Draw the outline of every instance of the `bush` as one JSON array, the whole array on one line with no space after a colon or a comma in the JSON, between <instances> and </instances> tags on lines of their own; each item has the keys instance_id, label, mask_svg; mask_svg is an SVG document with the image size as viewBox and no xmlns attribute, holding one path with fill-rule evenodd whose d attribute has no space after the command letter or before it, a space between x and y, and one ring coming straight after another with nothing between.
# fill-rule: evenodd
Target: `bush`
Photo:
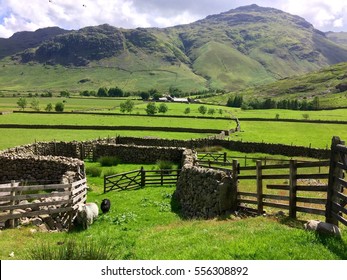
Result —
<instances>
[{"instance_id":1,"label":"bush","mask_svg":"<svg viewBox=\"0 0 347 280\"><path fill-rule=\"evenodd\" d=\"M91 167L87 167L86 170L86 174L92 177L100 177L102 172L102 169L98 167L93 166Z\"/></svg>"},{"instance_id":2,"label":"bush","mask_svg":"<svg viewBox=\"0 0 347 280\"><path fill-rule=\"evenodd\" d=\"M156 103L151 102L149 103L148 104L145 110L147 111L145 112L149 115L155 115L157 113L158 109L155 104Z\"/></svg>"},{"instance_id":3,"label":"bush","mask_svg":"<svg viewBox=\"0 0 347 280\"><path fill-rule=\"evenodd\" d=\"M109 167L110 166L117 166L120 162L120 161L117 157L111 156L103 156L98 159L98 161L100 164L100 165L104 167L105 166Z\"/></svg>"},{"instance_id":4,"label":"bush","mask_svg":"<svg viewBox=\"0 0 347 280\"><path fill-rule=\"evenodd\" d=\"M118 173L111 168L106 168L108 169L104 169L102 173L102 176L101 177L109 176L117 174Z\"/></svg>"},{"instance_id":5,"label":"bush","mask_svg":"<svg viewBox=\"0 0 347 280\"><path fill-rule=\"evenodd\" d=\"M64 104L61 102L57 102L59 103L56 103L55 107L55 111L58 112L63 112L64 110Z\"/></svg>"},{"instance_id":6,"label":"bush","mask_svg":"<svg viewBox=\"0 0 347 280\"><path fill-rule=\"evenodd\" d=\"M171 162L166 160L159 160L155 163L157 164L159 169L164 170L168 170L173 169L174 163Z\"/></svg>"}]
</instances>

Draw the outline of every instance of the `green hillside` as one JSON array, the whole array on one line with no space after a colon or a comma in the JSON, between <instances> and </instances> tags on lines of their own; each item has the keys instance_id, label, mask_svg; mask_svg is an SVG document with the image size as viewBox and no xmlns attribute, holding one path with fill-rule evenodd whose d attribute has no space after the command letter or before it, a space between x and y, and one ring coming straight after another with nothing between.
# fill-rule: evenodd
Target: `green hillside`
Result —
<instances>
[{"instance_id":1,"label":"green hillside","mask_svg":"<svg viewBox=\"0 0 347 280\"><path fill-rule=\"evenodd\" d=\"M338 44L347 47L347 32L327 32L326 35L329 39Z\"/></svg>"},{"instance_id":2,"label":"green hillside","mask_svg":"<svg viewBox=\"0 0 347 280\"><path fill-rule=\"evenodd\" d=\"M68 31L57 28L44 29L39 31L18 33L7 39L0 39L0 91L53 91L67 90L71 91L94 90L100 87L118 86L127 91L147 90L153 88L165 93L171 86L183 91L220 90L233 91L251 86L260 85L291 76L317 70L325 66L347 61L347 49L329 39L326 34L317 30L309 23L302 18L271 8L263 8L256 5L252 5L239 8L205 18L194 23L167 28L147 28L127 29L117 28L106 24L93 27L86 27L76 31Z\"/></svg>"},{"instance_id":3,"label":"green hillside","mask_svg":"<svg viewBox=\"0 0 347 280\"><path fill-rule=\"evenodd\" d=\"M203 101L221 104L226 104L229 97L238 94L243 96L246 100L255 99L263 100L267 98L271 98L275 100L292 99L297 99L302 100L305 98L309 101L313 100L314 97L319 97L321 108L332 108L347 107L347 63L341 63L306 74L283 79L277 81L269 84L250 88L231 93L208 98Z\"/></svg>"}]
</instances>

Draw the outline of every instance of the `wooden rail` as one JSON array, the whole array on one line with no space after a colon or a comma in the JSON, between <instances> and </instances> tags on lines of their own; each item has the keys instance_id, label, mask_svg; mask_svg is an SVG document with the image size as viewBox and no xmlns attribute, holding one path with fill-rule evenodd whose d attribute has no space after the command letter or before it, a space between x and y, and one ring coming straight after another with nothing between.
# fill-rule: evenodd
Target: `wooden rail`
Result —
<instances>
[{"instance_id":1,"label":"wooden rail","mask_svg":"<svg viewBox=\"0 0 347 280\"><path fill-rule=\"evenodd\" d=\"M13 181L9 184L0 185L0 222L4 222L9 221L10 228L15 226L15 219L27 217L33 217L41 215L62 214L66 214L64 223L69 226L72 218L72 212L76 207L76 203L85 203L87 192L86 179L82 179L82 180L69 184L34 185L28 186L19 186L19 184ZM21 204L19 203L24 200L29 200L29 203L25 204ZM50 201L43 201L49 197ZM32 209L32 211L23 211L27 209Z\"/></svg>"},{"instance_id":2,"label":"wooden rail","mask_svg":"<svg viewBox=\"0 0 347 280\"><path fill-rule=\"evenodd\" d=\"M305 171L304 169L318 167L319 169L329 166L330 161L310 162L298 162L290 159L289 164L263 165L261 160L257 161L255 166L240 167L238 161L234 159L233 166L238 167L238 172L234 172L234 182L239 189L245 180L254 180L255 192L250 192L238 191L238 204L243 207L247 207L256 206L256 210L258 214L262 214L265 207L284 209L289 211L289 217L296 218L297 212L308 213L325 216L325 209L321 208L327 204L327 198L322 196L326 195L328 188L327 184L305 185L302 181L309 180L326 180L330 177L328 173L314 173ZM270 180L285 180L289 184L280 184L266 183ZM318 196L310 196L305 192L314 193L322 193ZM273 193L268 193L266 190L280 191ZM255 174L246 174L251 172Z\"/></svg>"},{"instance_id":3,"label":"wooden rail","mask_svg":"<svg viewBox=\"0 0 347 280\"><path fill-rule=\"evenodd\" d=\"M347 226L347 211L346 207L347 203L347 197L346 193L347 187L347 182L345 177L345 173L347 169L347 148L345 142L341 141L339 137L334 137L332 141L331 150L330 171L328 187L328 198L326 216L326 221L338 225L338 221Z\"/></svg>"},{"instance_id":4,"label":"wooden rail","mask_svg":"<svg viewBox=\"0 0 347 280\"><path fill-rule=\"evenodd\" d=\"M145 170L143 167L139 170L133 171L104 177L104 193L114 190L120 191L123 190L139 189L150 185L161 185L159 186L168 185L176 185L180 172L178 169L174 170Z\"/></svg>"}]
</instances>

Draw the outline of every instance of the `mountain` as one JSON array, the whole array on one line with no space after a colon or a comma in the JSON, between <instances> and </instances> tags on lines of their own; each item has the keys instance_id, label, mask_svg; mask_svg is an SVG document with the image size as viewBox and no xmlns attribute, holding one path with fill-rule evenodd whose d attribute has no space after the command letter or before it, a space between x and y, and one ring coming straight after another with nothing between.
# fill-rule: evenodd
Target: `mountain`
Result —
<instances>
[{"instance_id":1,"label":"mountain","mask_svg":"<svg viewBox=\"0 0 347 280\"><path fill-rule=\"evenodd\" d=\"M328 38L337 44L341 45L345 47L347 47L347 32L327 32L326 35L327 39Z\"/></svg>"},{"instance_id":2,"label":"mountain","mask_svg":"<svg viewBox=\"0 0 347 280\"><path fill-rule=\"evenodd\" d=\"M9 39L0 39L0 57L11 55L11 60L6 60L6 72L3 77L5 81L0 84L0 88L6 87L6 78L8 74L8 83L12 82L10 63L35 67L43 64L48 72L50 67L62 67L71 72L69 78L59 83L59 76L51 74L45 76L55 79L53 87L51 82L43 82L35 88L63 87L69 89L67 83L71 83L70 89L75 89L77 84L81 79L90 81L93 86L106 86L119 85L126 90L140 90L154 87L163 91L173 86L186 91L212 89L222 89L230 91L270 82L290 76L320 69L325 66L347 61L347 47L344 47L329 39L325 33L317 30L309 23L302 18L271 8L265 8L254 5L249 5L216 15L212 15L191 24L165 28L151 28L123 29L105 25L83 28L76 31L54 30L57 34L52 35L52 29L45 35L39 36L45 29L31 33L18 33ZM10 52L8 46L14 39L25 42ZM76 67L83 70L84 78L81 71L76 76ZM25 80L26 86L31 73L28 73ZM28 68L23 67L21 73L27 73ZM16 88L21 87L16 78ZM26 37L33 38L30 40L21 40ZM85 83L81 88L92 85Z\"/></svg>"},{"instance_id":3,"label":"mountain","mask_svg":"<svg viewBox=\"0 0 347 280\"><path fill-rule=\"evenodd\" d=\"M57 27L46 28L40 29L34 32L27 32L27 31L15 33L13 36L7 39L0 38L0 59L1 59L7 56L10 56L16 53L21 52L29 48L34 48L39 46L42 42L53 38L58 35L64 34L70 32Z\"/></svg>"}]
</instances>

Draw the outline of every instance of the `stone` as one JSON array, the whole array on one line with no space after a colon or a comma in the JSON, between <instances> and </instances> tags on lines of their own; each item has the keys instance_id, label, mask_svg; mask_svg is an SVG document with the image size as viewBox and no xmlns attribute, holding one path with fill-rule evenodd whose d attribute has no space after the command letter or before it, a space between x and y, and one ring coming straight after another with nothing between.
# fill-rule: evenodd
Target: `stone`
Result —
<instances>
[{"instance_id":1,"label":"stone","mask_svg":"<svg viewBox=\"0 0 347 280\"><path fill-rule=\"evenodd\" d=\"M31 223L36 226L38 226L42 224L43 223L42 219L41 219L37 217L31 219Z\"/></svg>"},{"instance_id":2,"label":"stone","mask_svg":"<svg viewBox=\"0 0 347 280\"><path fill-rule=\"evenodd\" d=\"M341 232L339 228L335 225L328 223L323 222L315 220L309 220L305 225L305 230L314 231L315 231L322 234L326 234L333 235L337 237L341 237Z\"/></svg>"},{"instance_id":3,"label":"stone","mask_svg":"<svg viewBox=\"0 0 347 280\"><path fill-rule=\"evenodd\" d=\"M56 228L54 219L50 216L46 217L42 219L43 221L47 226L50 230L55 230Z\"/></svg>"},{"instance_id":4,"label":"stone","mask_svg":"<svg viewBox=\"0 0 347 280\"><path fill-rule=\"evenodd\" d=\"M44 224L42 224L38 226L39 232L48 232L49 230L49 229L46 224L42 223Z\"/></svg>"}]
</instances>

